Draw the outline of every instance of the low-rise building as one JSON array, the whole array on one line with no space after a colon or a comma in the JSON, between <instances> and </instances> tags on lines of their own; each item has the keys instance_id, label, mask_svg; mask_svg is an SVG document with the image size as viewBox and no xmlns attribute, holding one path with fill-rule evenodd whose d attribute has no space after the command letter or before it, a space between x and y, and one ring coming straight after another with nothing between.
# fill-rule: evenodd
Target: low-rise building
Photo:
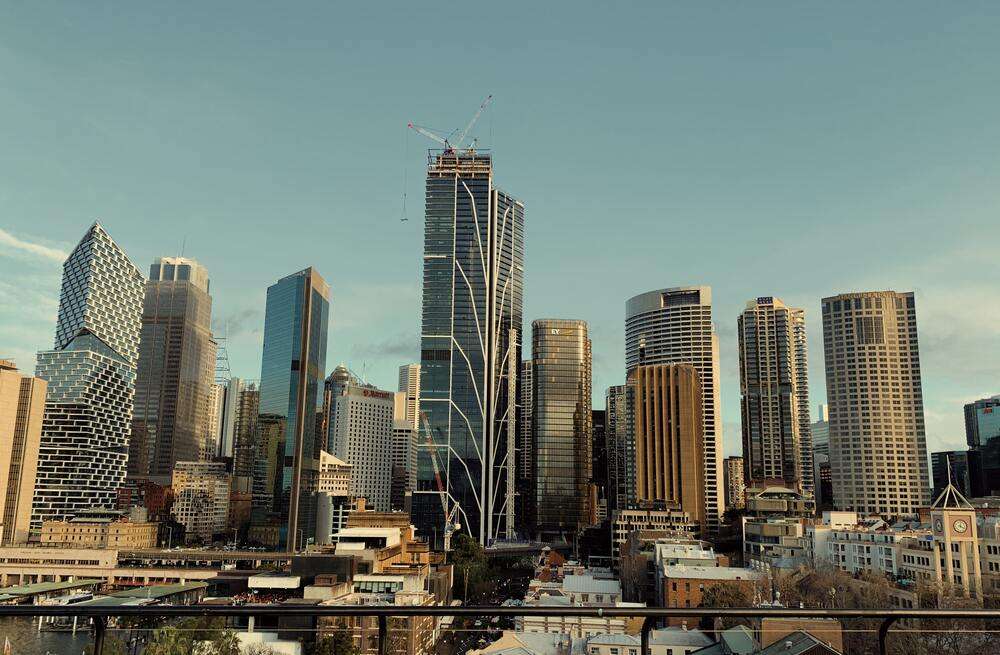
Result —
<instances>
[{"instance_id":1,"label":"low-rise building","mask_svg":"<svg viewBox=\"0 0 1000 655\"><path fill-rule=\"evenodd\" d=\"M620 568L620 555L628 537L632 532L643 531L665 537L682 537L697 538L699 535L697 523L693 523L689 514L678 509L668 508L632 508L619 510L615 515L615 519L612 526L612 559L616 568Z\"/></svg>"},{"instance_id":2,"label":"low-rise building","mask_svg":"<svg viewBox=\"0 0 1000 655\"><path fill-rule=\"evenodd\" d=\"M139 549L155 547L157 542L158 523L146 521L145 512L138 508L130 512L100 508L78 512L72 519L64 521L43 521L39 542L45 547L110 549Z\"/></svg>"},{"instance_id":3,"label":"low-rise building","mask_svg":"<svg viewBox=\"0 0 1000 655\"><path fill-rule=\"evenodd\" d=\"M662 582L659 588L658 603L659 607L676 608L693 608L701 605L705 592L716 585L727 583L740 585L751 599L758 595L758 585L768 579L764 572L748 568L730 567L676 565L663 567L662 572L658 573ZM680 623L680 619L671 621L672 626Z\"/></svg>"},{"instance_id":4,"label":"low-rise building","mask_svg":"<svg viewBox=\"0 0 1000 655\"><path fill-rule=\"evenodd\" d=\"M576 572L563 575L561 579L533 580L522 604L527 607L645 607L642 603L623 602L621 584L608 570L585 569L579 568ZM537 632L563 634L578 638L588 637L600 634L638 634L642 622L626 617L533 616L515 618L516 629L520 632Z\"/></svg>"}]
</instances>

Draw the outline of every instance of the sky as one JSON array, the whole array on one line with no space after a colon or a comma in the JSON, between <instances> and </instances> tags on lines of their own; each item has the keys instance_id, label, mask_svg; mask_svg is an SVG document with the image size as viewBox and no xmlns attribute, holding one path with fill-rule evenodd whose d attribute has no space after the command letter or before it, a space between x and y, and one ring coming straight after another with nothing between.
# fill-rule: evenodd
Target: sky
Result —
<instances>
[{"instance_id":1,"label":"sky","mask_svg":"<svg viewBox=\"0 0 1000 655\"><path fill-rule=\"evenodd\" d=\"M1000 392L1000 66L1000 3L897 2L611 3L111 3L94 1L8 4L0 26L0 352L31 371L36 351L52 347L62 259L97 218L144 272L155 257L182 254L203 262L212 278L214 328L226 341L232 375L259 378L265 289L282 276L314 265L333 287L327 369L343 361L374 384L394 389L398 365L418 359L424 169L429 141L405 128L410 121L446 132L465 125L488 93L495 98L474 129L480 147L493 149L497 184L526 203L525 322L544 317L586 319L593 342L594 407L603 407L604 388L624 381L624 301L646 290L693 284L711 284L720 343L725 452L740 453L737 317L748 299L771 294L808 313L811 405L825 402L820 299L841 292L888 289L915 291L929 450L964 448L963 403Z\"/></svg>"}]
</instances>

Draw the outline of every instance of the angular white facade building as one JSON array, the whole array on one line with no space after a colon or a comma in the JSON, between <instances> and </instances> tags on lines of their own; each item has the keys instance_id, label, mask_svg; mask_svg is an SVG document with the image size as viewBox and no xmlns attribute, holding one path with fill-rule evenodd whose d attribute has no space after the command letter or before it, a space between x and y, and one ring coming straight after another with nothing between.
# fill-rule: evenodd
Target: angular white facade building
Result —
<instances>
[{"instance_id":1,"label":"angular white facade building","mask_svg":"<svg viewBox=\"0 0 1000 655\"><path fill-rule=\"evenodd\" d=\"M641 365L689 363L694 366L699 374L703 403L705 500L706 521L710 532L718 531L724 506L724 491L722 483L722 423L720 415L719 351L718 338L712 323L711 287L705 286L687 286L662 289L640 294L628 300L626 306L626 373L630 372Z\"/></svg>"},{"instance_id":2,"label":"angular white facade building","mask_svg":"<svg viewBox=\"0 0 1000 655\"><path fill-rule=\"evenodd\" d=\"M64 267L54 349L38 353L36 374L48 382L31 523L33 529L39 529L43 521L67 519L82 509L113 504L125 477L140 334L144 282L140 270L97 222L93 224L65 262Z\"/></svg>"},{"instance_id":3,"label":"angular white facade building","mask_svg":"<svg viewBox=\"0 0 1000 655\"><path fill-rule=\"evenodd\" d=\"M419 402L420 392L420 363L405 364L399 367L398 386L398 391L405 393L405 416L401 417L410 423L414 428L419 430L419 418L420 406Z\"/></svg>"}]
</instances>

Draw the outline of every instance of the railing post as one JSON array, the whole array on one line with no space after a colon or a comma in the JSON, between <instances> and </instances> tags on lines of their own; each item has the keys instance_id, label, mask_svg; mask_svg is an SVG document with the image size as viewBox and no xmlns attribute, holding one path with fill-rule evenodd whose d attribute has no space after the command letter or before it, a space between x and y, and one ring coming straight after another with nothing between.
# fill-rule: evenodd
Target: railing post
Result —
<instances>
[{"instance_id":1,"label":"railing post","mask_svg":"<svg viewBox=\"0 0 1000 655\"><path fill-rule=\"evenodd\" d=\"M648 616L644 619L641 631L641 649L640 651L641 655L649 655L649 635L656 620L653 616Z\"/></svg>"},{"instance_id":2,"label":"railing post","mask_svg":"<svg viewBox=\"0 0 1000 655\"><path fill-rule=\"evenodd\" d=\"M106 629L106 617L94 617L93 621L94 625L94 655L103 655Z\"/></svg>"},{"instance_id":3,"label":"railing post","mask_svg":"<svg viewBox=\"0 0 1000 655\"><path fill-rule=\"evenodd\" d=\"M384 614L380 614L378 617L378 651L379 655L388 655L388 617Z\"/></svg>"},{"instance_id":4,"label":"railing post","mask_svg":"<svg viewBox=\"0 0 1000 655\"><path fill-rule=\"evenodd\" d=\"M878 633L879 651L880 655L887 655L887 634L890 627L896 620L895 616L884 619L879 628Z\"/></svg>"}]
</instances>

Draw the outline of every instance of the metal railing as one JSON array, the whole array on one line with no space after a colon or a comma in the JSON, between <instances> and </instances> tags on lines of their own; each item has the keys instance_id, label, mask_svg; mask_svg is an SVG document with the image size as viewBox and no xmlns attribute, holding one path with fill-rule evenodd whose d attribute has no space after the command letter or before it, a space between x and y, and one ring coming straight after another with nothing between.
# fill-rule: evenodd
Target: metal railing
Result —
<instances>
[{"instance_id":1,"label":"metal railing","mask_svg":"<svg viewBox=\"0 0 1000 655\"><path fill-rule=\"evenodd\" d=\"M901 620L935 619L940 620L1000 620L1000 610L988 609L815 609L793 608L646 608L586 607L563 608L549 607L469 607L441 606L245 605L239 606L167 605L128 606L111 608L74 605L0 605L0 617L76 617L93 619L94 632L94 655L102 655L109 617L175 618L184 617L256 617L376 617L378 621L378 655L388 655L388 618L407 617L529 617L642 618L641 654L649 655L649 633L661 620L711 617L739 619L787 618L808 619L881 619L877 632L879 653L886 655L888 634L894 623Z\"/></svg>"}]
</instances>

